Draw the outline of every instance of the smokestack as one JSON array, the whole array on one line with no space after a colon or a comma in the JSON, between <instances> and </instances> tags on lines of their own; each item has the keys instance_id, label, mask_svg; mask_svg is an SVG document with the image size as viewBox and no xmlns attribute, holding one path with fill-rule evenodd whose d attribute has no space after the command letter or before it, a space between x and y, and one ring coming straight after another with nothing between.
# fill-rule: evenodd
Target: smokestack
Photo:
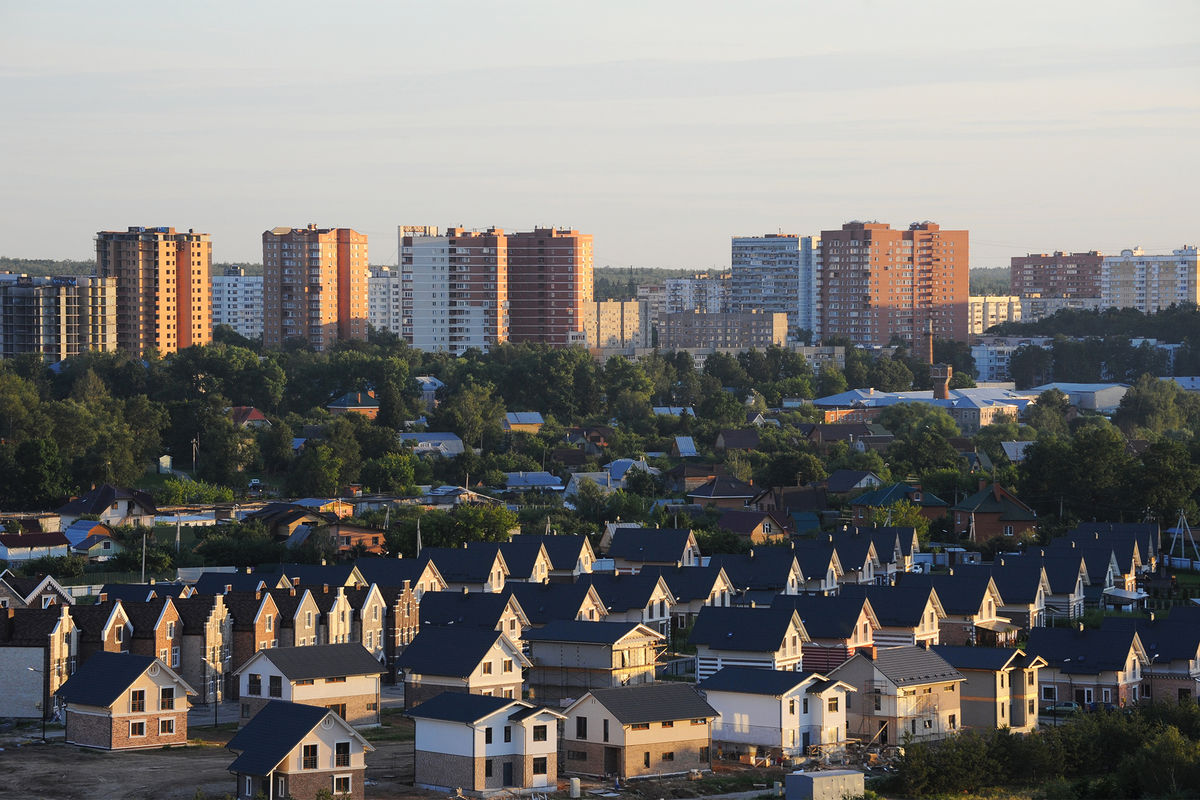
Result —
<instances>
[{"instance_id":1,"label":"smokestack","mask_svg":"<svg viewBox=\"0 0 1200 800\"><path fill-rule=\"evenodd\" d=\"M930 376L933 387L933 393L934 399L947 400L949 396L949 384L952 376L953 370L951 366L946 364L934 364L930 366Z\"/></svg>"}]
</instances>

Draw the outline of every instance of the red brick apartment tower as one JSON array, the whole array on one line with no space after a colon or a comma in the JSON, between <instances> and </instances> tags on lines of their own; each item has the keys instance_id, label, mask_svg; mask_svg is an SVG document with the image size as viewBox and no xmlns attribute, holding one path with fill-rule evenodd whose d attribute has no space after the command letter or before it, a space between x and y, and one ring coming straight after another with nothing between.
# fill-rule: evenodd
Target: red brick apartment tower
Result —
<instances>
[{"instance_id":1,"label":"red brick apartment tower","mask_svg":"<svg viewBox=\"0 0 1200 800\"><path fill-rule=\"evenodd\" d=\"M101 277L116 277L117 347L141 356L152 348L165 355L189 346L206 344L211 341L211 241L208 234L176 231L173 227L131 227L126 231L101 231L96 234L97 273Z\"/></svg>"},{"instance_id":2,"label":"red brick apartment tower","mask_svg":"<svg viewBox=\"0 0 1200 800\"><path fill-rule=\"evenodd\" d=\"M347 228L319 228L313 223L302 229L280 227L263 232L264 289L264 346L278 349L290 338L302 339L318 351L328 349L337 338L366 339L367 330L368 236Z\"/></svg>"},{"instance_id":3,"label":"red brick apartment tower","mask_svg":"<svg viewBox=\"0 0 1200 800\"><path fill-rule=\"evenodd\" d=\"M562 346L585 343L584 323L586 306L593 299L593 236L573 230L538 228L530 232L508 234L508 263L510 314L510 339L515 342L531 342Z\"/></svg>"},{"instance_id":4,"label":"red brick apartment tower","mask_svg":"<svg viewBox=\"0 0 1200 800\"><path fill-rule=\"evenodd\" d=\"M967 231L949 231L932 222L913 223L906 231L894 230L884 223L849 222L839 230L822 231L820 247L821 257L817 298L818 335L823 338L842 336L862 345L887 345L895 335L906 341L911 349L929 329L937 339L965 341L968 335L969 235Z\"/></svg>"},{"instance_id":5,"label":"red brick apartment tower","mask_svg":"<svg viewBox=\"0 0 1200 800\"><path fill-rule=\"evenodd\" d=\"M1101 275L1104 256L1098 251L1066 253L1056 251L1052 254L1031 254L1021 257L1012 257L1010 263L1010 294L1024 297L1035 296L1046 298L1101 298Z\"/></svg>"}]
</instances>

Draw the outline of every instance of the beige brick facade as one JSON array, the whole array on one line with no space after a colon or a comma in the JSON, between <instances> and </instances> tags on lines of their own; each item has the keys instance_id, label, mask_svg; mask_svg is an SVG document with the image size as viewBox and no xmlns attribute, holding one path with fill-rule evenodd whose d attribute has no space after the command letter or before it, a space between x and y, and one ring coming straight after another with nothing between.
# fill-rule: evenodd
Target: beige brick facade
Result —
<instances>
[{"instance_id":1,"label":"beige brick facade","mask_svg":"<svg viewBox=\"0 0 1200 800\"><path fill-rule=\"evenodd\" d=\"M709 740L704 740L636 743L624 746L597 742L568 740L563 742L564 773L600 776L611 774L606 767L605 752L610 749L616 751L615 757L620 777L627 779L684 773L694 769L704 771L711 769ZM649 756L649 766L645 765Z\"/></svg>"},{"instance_id":2,"label":"beige brick facade","mask_svg":"<svg viewBox=\"0 0 1200 800\"><path fill-rule=\"evenodd\" d=\"M334 774L340 776L347 775L351 777L351 790L349 794L334 795L341 800L364 800L365 769L344 768L333 771L281 772L275 773L276 798L281 796L278 791L282 790L284 796L299 800L311 800L322 790L332 791ZM241 773L237 773L237 800L253 800L260 791L265 795L265 779L260 776L251 776ZM246 791L247 777L251 782L251 791Z\"/></svg>"},{"instance_id":3,"label":"beige brick facade","mask_svg":"<svg viewBox=\"0 0 1200 800\"><path fill-rule=\"evenodd\" d=\"M451 790L461 788L465 791L471 791L474 786L479 785L476 781L475 759L466 756L452 755L421 750L415 750L415 774L421 778L417 785L423 787L437 787ZM482 773L482 764L479 771Z\"/></svg>"}]
</instances>

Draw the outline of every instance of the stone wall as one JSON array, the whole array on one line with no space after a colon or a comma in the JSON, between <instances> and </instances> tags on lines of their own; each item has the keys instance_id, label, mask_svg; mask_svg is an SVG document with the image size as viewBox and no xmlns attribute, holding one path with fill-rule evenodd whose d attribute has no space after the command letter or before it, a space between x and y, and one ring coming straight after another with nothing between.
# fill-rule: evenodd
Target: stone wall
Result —
<instances>
[{"instance_id":1,"label":"stone wall","mask_svg":"<svg viewBox=\"0 0 1200 800\"><path fill-rule=\"evenodd\" d=\"M421 750L415 750L415 774L414 783L419 786L438 787L449 790L461 788L466 792L473 792L482 783L477 783L475 759L465 756L451 755ZM478 771L479 775L478 780L482 781L482 760L479 760Z\"/></svg>"}]
</instances>

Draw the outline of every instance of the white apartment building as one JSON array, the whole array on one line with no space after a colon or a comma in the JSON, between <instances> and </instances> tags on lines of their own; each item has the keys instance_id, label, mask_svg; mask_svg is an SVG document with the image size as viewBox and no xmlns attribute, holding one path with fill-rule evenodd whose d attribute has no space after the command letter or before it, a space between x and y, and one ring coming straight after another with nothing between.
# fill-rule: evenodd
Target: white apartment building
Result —
<instances>
[{"instance_id":1,"label":"white apartment building","mask_svg":"<svg viewBox=\"0 0 1200 800\"><path fill-rule=\"evenodd\" d=\"M982 383L1011 381L1010 364L1011 356L1022 347L1031 345L1048 348L1054 340L1046 337L984 337L971 347L971 354L975 362L977 373L977 382Z\"/></svg>"},{"instance_id":2,"label":"white apartment building","mask_svg":"<svg viewBox=\"0 0 1200 800\"><path fill-rule=\"evenodd\" d=\"M262 339L264 323L263 288L263 276L247 275L243 267L226 267L224 275L215 275L211 278L212 288L212 326L228 325L241 336L252 339Z\"/></svg>"},{"instance_id":3,"label":"white apartment building","mask_svg":"<svg viewBox=\"0 0 1200 800\"><path fill-rule=\"evenodd\" d=\"M688 278L670 278L665 280L665 290L664 313L680 313L697 311L701 313L727 313L729 309L729 300L732 274L727 272L718 274L700 273Z\"/></svg>"},{"instance_id":4,"label":"white apartment building","mask_svg":"<svg viewBox=\"0 0 1200 800\"><path fill-rule=\"evenodd\" d=\"M787 313L789 332L793 334L799 330L815 330L816 283L819 261L820 237L803 237L792 234L769 234L756 237L732 237L730 312L746 312L757 310L766 313Z\"/></svg>"},{"instance_id":5,"label":"white apartment building","mask_svg":"<svg viewBox=\"0 0 1200 800\"><path fill-rule=\"evenodd\" d=\"M969 296L968 301L969 334L978 335L983 333L991 327L1006 322L1020 322L1022 318L1022 305L1020 296Z\"/></svg>"},{"instance_id":6,"label":"white apartment building","mask_svg":"<svg viewBox=\"0 0 1200 800\"><path fill-rule=\"evenodd\" d=\"M368 281L368 324L376 329L390 331L398 335L403 333L403 287L401 271L397 268L382 266L371 266Z\"/></svg>"},{"instance_id":7,"label":"white apartment building","mask_svg":"<svg viewBox=\"0 0 1200 800\"><path fill-rule=\"evenodd\" d=\"M1154 313L1175 304L1200 302L1200 254L1195 246L1185 246L1166 254L1147 254L1141 247L1122 250L1120 255L1105 256L1101 268L1101 292L1102 306L1106 308L1133 308L1144 313Z\"/></svg>"}]
</instances>

